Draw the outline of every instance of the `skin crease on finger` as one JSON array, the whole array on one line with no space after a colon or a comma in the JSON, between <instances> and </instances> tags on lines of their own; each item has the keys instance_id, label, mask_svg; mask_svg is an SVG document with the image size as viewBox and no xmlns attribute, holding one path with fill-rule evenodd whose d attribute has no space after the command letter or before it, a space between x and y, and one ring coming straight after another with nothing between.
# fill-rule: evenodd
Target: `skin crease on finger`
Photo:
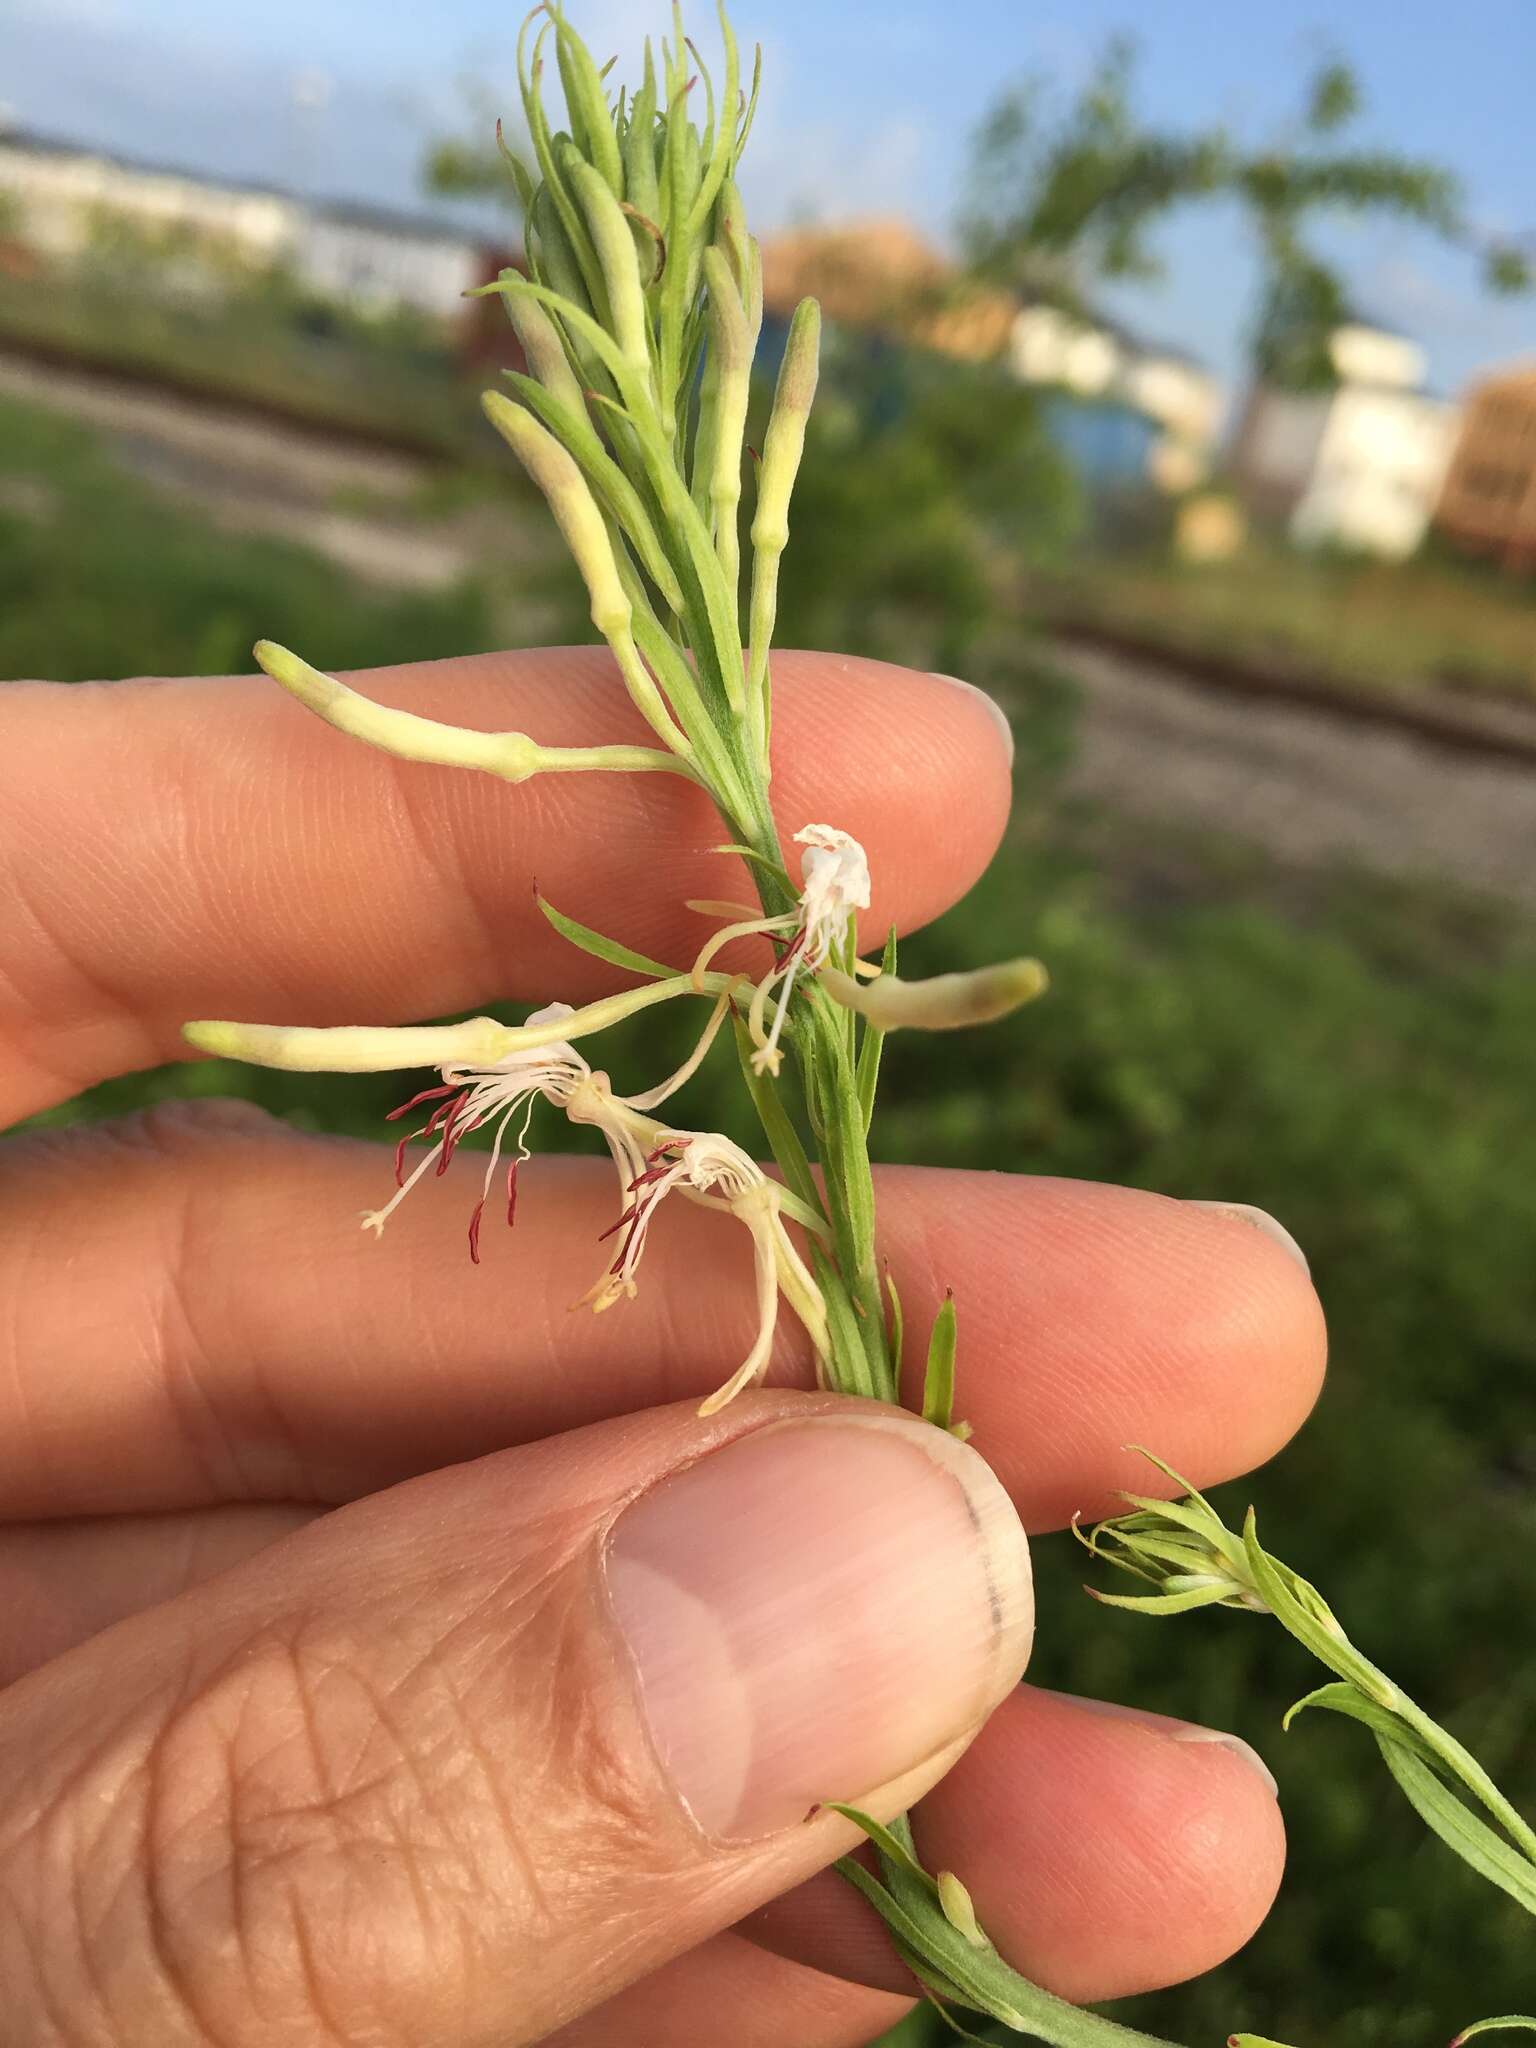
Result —
<instances>
[{"instance_id":1,"label":"skin crease on finger","mask_svg":"<svg viewBox=\"0 0 1536 2048\"><path fill-rule=\"evenodd\" d=\"M22 1117L103 1076L183 1056L180 1025L196 1015L316 1023L409 1021L501 998L584 1000L612 985L612 973L556 936L532 902L533 880L559 908L659 958L688 960L700 944L700 920L680 908L688 897L736 897L751 888L740 863L710 852L727 835L705 794L675 776L545 775L513 788L489 776L398 762L329 729L263 677L82 686L0 686L0 1121ZM853 657L785 653L774 656L774 805L786 834L816 820L849 830L868 848L875 889L865 933L910 929L935 917L976 881L997 847L1009 809L1009 748L994 711L978 693L898 667ZM473 727L524 729L544 744L581 745L647 737L603 648L532 650L360 674L352 681L379 701ZM56 857L56 817L68 802L71 857ZM875 728L898 743L871 748Z\"/></svg>"}]
</instances>

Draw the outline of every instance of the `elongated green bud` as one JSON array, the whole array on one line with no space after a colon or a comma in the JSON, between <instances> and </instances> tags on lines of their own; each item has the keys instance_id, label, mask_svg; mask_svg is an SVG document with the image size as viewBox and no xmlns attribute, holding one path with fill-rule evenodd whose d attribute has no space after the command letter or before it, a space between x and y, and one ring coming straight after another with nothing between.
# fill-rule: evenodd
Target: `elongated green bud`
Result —
<instances>
[{"instance_id":1,"label":"elongated green bud","mask_svg":"<svg viewBox=\"0 0 1536 2048\"><path fill-rule=\"evenodd\" d=\"M575 251L559 214L558 208L548 185L541 184L535 196L531 216L539 280L584 311L590 313L592 304Z\"/></svg>"},{"instance_id":2,"label":"elongated green bud","mask_svg":"<svg viewBox=\"0 0 1536 2048\"><path fill-rule=\"evenodd\" d=\"M528 294L509 289L501 294L509 319L521 345L531 374L556 401L580 418L586 418L586 403L583 387L573 371L555 322L542 305ZM518 277L516 272L502 271L503 282Z\"/></svg>"},{"instance_id":3,"label":"elongated green bud","mask_svg":"<svg viewBox=\"0 0 1536 2048\"><path fill-rule=\"evenodd\" d=\"M657 96L654 61L650 42L647 37L644 52L644 69L642 83L632 96L622 148L625 181L624 196L637 210L654 220L660 211L660 195L657 171L655 123Z\"/></svg>"},{"instance_id":4,"label":"elongated green bud","mask_svg":"<svg viewBox=\"0 0 1536 2048\"><path fill-rule=\"evenodd\" d=\"M991 1944L980 1927L968 1889L952 1871L940 1870L935 1880L940 1905L946 1919L973 1948L988 1948Z\"/></svg>"},{"instance_id":5,"label":"elongated green bud","mask_svg":"<svg viewBox=\"0 0 1536 2048\"><path fill-rule=\"evenodd\" d=\"M729 261L718 247L703 252L703 274L708 289L711 396L707 440L702 439L696 457L704 472L717 552L729 591L736 592L739 566L738 513L746 417L755 340Z\"/></svg>"},{"instance_id":6,"label":"elongated green bud","mask_svg":"<svg viewBox=\"0 0 1536 2048\"><path fill-rule=\"evenodd\" d=\"M576 461L552 434L537 422L529 412L496 391L482 394L482 406L489 420L510 446L546 499L588 589L593 624L605 638L629 633L631 603L624 592L607 526Z\"/></svg>"},{"instance_id":7,"label":"elongated green bud","mask_svg":"<svg viewBox=\"0 0 1536 2048\"><path fill-rule=\"evenodd\" d=\"M735 977L711 973L700 992L685 975L606 998L541 1022L510 1027L486 1016L447 1026L374 1027L368 1026L314 1027L261 1025L224 1020L197 1020L181 1027L185 1041L206 1053L291 1072L386 1072L421 1066L489 1066L515 1052L530 1050L596 1033L661 1003L705 993L713 1000L733 990Z\"/></svg>"},{"instance_id":8,"label":"elongated green bud","mask_svg":"<svg viewBox=\"0 0 1536 2048\"><path fill-rule=\"evenodd\" d=\"M547 748L520 732L489 732L455 726L378 704L273 642L261 641L252 650L261 667L296 699L335 728L397 758L419 763L476 769L515 783L550 772L688 772L673 754L629 745L581 748Z\"/></svg>"},{"instance_id":9,"label":"elongated green bud","mask_svg":"<svg viewBox=\"0 0 1536 2048\"><path fill-rule=\"evenodd\" d=\"M601 76L583 41L558 14L554 15L557 61L574 137L584 157L598 170L615 202L624 196L624 181L618 141Z\"/></svg>"},{"instance_id":10,"label":"elongated green bud","mask_svg":"<svg viewBox=\"0 0 1536 2048\"><path fill-rule=\"evenodd\" d=\"M614 336L627 359L640 374L648 377L650 366L649 331L645 299L636 247L629 219L602 176L587 163L573 165L570 173L573 190L580 205L600 263L609 301Z\"/></svg>"},{"instance_id":11,"label":"elongated green bud","mask_svg":"<svg viewBox=\"0 0 1536 2048\"><path fill-rule=\"evenodd\" d=\"M864 1016L875 1027L885 1032L899 1028L949 1030L994 1021L1040 996L1049 984L1045 968L1037 960L1022 959L911 982L886 973L865 984L830 967L823 967L818 980L836 1002Z\"/></svg>"},{"instance_id":12,"label":"elongated green bud","mask_svg":"<svg viewBox=\"0 0 1536 2048\"><path fill-rule=\"evenodd\" d=\"M768 731L768 650L776 620L779 562L788 540L788 509L803 451L806 427L816 390L819 364L820 308L814 299L801 301L791 322L764 444L758 480L757 507L751 531L754 556L749 627L751 651L748 703L760 745L766 750Z\"/></svg>"}]
</instances>

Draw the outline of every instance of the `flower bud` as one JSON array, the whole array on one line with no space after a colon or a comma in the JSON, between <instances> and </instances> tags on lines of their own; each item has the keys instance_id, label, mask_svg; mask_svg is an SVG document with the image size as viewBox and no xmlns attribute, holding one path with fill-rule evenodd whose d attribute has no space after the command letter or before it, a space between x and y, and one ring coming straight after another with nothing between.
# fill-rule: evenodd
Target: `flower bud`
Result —
<instances>
[{"instance_id":1,"label":"flower bud","mask_svg":"<svg viewBox=\"0 0 1536 2048\"><path fill-rule=\"evenodd\" d=\"M874 1027L885 1032L903 1027L930 1030L947 1030L994 1021L1041 995L1049 984L1045 969L1037 960L1020 959L966 972L948 974L912 982L886 973L863 985L832 967L822 969L821 984L836 1001L862 1015Z\"/></svg>"},{"instance_id":2,"label":"flower bud","mask_svg":"<svg viewBox=\"0 0 1536 2048\"><path fill-rule=\"evenodd\" d=\"M547 500L589 591L593 624L606 639L628 632L632 608L623 588L607 527L577 462L531 414L498 392L485 392L481 402L489 421L510 445Z\"/></svg>"}]
</instances>

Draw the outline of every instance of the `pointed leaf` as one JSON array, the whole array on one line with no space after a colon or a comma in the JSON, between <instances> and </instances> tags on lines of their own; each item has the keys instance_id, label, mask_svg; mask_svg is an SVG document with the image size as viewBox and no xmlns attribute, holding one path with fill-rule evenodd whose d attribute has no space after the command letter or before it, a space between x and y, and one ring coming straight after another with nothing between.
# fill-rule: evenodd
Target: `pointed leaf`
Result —
<instances>
[{"instance_id":1,"label":"pointed leaf","mask_svg":"<svg viewBox=\"0 0 1536 2048\"><path fill-rule=\"evenodd\" d=\"M555 930L579 949L625 971L659 979L671 979L680 972L677 968L665 965L595 931L556 909L551 903L536 892L535 899L540 911Z\"/></svg>"},{"instance_id":2,"label":"pointed leaf","mask_svg":"<svg viewBox=\"0 0 1536 2048\"><path fill-rule=\"evenodd\" d=\"M1477 1873L1518 1901L1529 1912L1536 1915L1536 1867L1460 1800L1404 1741L1378 1734L1377 1741L1390 1771L1426 1825Z\"/></svg>"},{"instance_id":3,"label":"pointed leaf","mask_svg":"<svg viewBox=\"0 0 1536 2048\"><path fill-rule=\"evenodd\" d=\"M952 1291L949 1291L935 1317L930 1337L925 1372L922 1413L924 1419L947 1431L952 1426L956 1352L957 1348L957 1319Z\"/></svg>"}]
</instances>

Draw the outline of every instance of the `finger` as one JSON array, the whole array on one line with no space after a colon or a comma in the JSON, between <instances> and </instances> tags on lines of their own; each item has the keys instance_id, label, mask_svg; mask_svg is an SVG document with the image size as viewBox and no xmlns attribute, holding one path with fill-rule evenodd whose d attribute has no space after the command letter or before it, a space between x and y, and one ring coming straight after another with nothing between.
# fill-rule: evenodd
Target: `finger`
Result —
<instances>
[{"instance_id":1,"label":"finger","mask_svg":"<svg viewBox=\"0 0 1536 2048\"><path fill-rule=\"evenodd\" d=\"M703 2048L718 2048L725 2039L735 2048L866 2048L908 2013L913 2000L854 1983L772 1954L755 1942L728 1931L668 1965L547 2039L544 2048Z\"/></svg>"},{"instance_id":2,"label":"finger","mask_svg":"<svg viewBox=\"0 0 1536 2048\"><path fill-rule=\"evenodd\" d=\"M241 1562L313 1518L319 1510L288 1504L259 1504L127 1517L114 1516L0 1526L0 1688L130 1615L159 1604Z\"/></svg>"},{"instance_id":3,"label":"finger","mask_svg":"<svg viewBox=\"0 0 1536 2048\"><path fill-rule=\"evenodd\" d=\"M299 1136L268 1120L179 1111L116 1127L112 1138L80 1129L21 1140L0 1183L0 1294L18 1304L0 1336L0 1501L15 1519L185 1507L242 1499L340 1500L437 1465L611 1415L712 1391L754 1336L749 1244L734 1220L677 1204L658 1213L637 1300L602 1318L570 1312L603 1261L597 1237L614 1220L615 1180L605 1161L544 1158L526 1172L516 1227L469 1266L463 1229L482 1170L472 1158L412 1197L380 1246L355 1223L389 1175L383 1148ZM997 1175L885 1167L876 1173L881 1247L906 1307L914 1369L943 1290L954 1289L961 1319L959 1405L1033 1528L1107 1510L1113 1486L1155 1491L1161 1480L1125 1444L1145 1442L1197 1485L1233 1476L1274 1453L1303 1419L1319 1388L1324 1348L1320 1310L1303 1267L1245 1218L1132 1190ZM811 1383L804 1335L786 1315L779 1374ZM90 1286L39 1287L34 1277L64 1248Z\"/></svg>"},{"instance_id":4,"label":"finger","mask_svg":"<svg viewBox=\"0 0 1536 2048\"><path fill-rule=\"evenodd\" d=\"M716 1419L679 1405L436 1473L322 1518L215 1580L80 1647L0 1695L0 1973L17 2039L112 2039L116 2048L306 2046L317 2038L441 2041L529 2043L687 1951L852 1846L855 1830L814 1806L834 1788L888 1815L926 1791L1016 1682L1027 1655L1032 1610L1026 1544L1007 1498L975 1453L915 1419L824 1396L755 1393Z\"/></svg>"},{"instance_id":5,"label":"finger","mask_svg":"<svg viewBox=\"0 0 1536 2048\"><path fill-rule=\"evenodd\" d=\"M499 997L584 1000L615 977L554 934L532 902L532 883L574 916L661 959L687 962L710 930L684 899L740 895L748 885L736 864L708 851L729 836L703 792L674 776L555 775L512 789L488 776L398 762L329 729L262 677L84 686L11 685L0 696L0 1044L6 1047L0 1121L23 1116L105 1075L182 1057L181 1023L205 1015L321 1024L430 1017ZM1007 813L1009 749L1000 716L979 693L935 677L850 657L784 654L775 658L774 805L784 832L826 818L864 841L876 881L868 931L925 922L970 887L994 852ZM545 744L577 745L647 736L604 649L520 652L366 673L357 684L379 700L475 727L525 729ZM59 816L69 816L69 857L59 855Z\"/></svg>"},{"instance_id":6,"label":"finger","mask_svg":"<svg viewBox=\"0 0 1536 2048\"><path fill-rule=\"evenodd\" d=\"M1283 1872L1284 1831L1270 1776L1246 1743L1204 1727L1025 1687L1009 1699L913 1818L919 1852L928 1869L954 1869L971 1892L981 1925L1020 1973L1077 2004L1165 1987L1213 1968L1248 1940L1269 1910ZM742 1929L777 1952L894 1991L906 1981L881 1920L844 1883L828 1872L749 1917Z\"/></svg>"}]
</instances>

